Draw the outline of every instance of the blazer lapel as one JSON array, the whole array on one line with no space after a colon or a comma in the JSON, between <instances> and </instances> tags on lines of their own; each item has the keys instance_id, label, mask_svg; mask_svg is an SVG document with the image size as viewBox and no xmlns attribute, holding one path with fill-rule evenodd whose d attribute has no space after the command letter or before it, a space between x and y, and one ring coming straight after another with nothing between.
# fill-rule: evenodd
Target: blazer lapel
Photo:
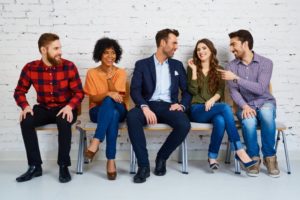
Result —
<instances>
[{"instance_id":1,"label":"blazer lapel","mask_svg":"<svg viewBox=\"0 0 300 200\"><path fill-rule=\"evenodd\" d=\"M173 64L172 59L169 59L169 70L171 78L171 84L170 89L172 89L174 85L175 81L175 71L174 62Z\"/></svg>"},{"instance_id":2,"label":"blazer lapel","mask_svg":"<svg viewBox=\"0 0 300 200\"><path fill-rule=\"evenodd\" d=\"M150 57L149 60L148 64L149 64L150 71L153 83L154 83L154 89L156 86L156 72L155 68L154 57L153 57L154 55Z\"/></svg>"}]
</instances>

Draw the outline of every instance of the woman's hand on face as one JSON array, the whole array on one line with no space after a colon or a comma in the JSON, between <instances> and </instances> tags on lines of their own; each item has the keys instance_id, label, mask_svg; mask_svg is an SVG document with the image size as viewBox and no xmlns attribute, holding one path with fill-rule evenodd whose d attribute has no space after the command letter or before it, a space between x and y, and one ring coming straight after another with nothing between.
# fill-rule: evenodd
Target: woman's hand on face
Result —
<instances>
[{"instance_id":1,"label":"woman's hand on face","mask_svg":"<svg viewBox=\"0 0 300 200\"><path fill-rule=\"evenodd\" d=\"M192 58L188 60L188 66L194 71L198 70L197 69L197 67L194 63Z\"/></svg>"}]
</instances>

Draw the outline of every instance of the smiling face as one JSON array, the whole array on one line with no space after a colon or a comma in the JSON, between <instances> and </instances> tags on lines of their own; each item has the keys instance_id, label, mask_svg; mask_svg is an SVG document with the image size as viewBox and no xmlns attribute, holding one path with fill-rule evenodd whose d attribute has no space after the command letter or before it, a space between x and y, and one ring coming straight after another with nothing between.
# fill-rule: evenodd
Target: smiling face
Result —
<instances>
[{"instance_id":1,"label":"smiling face","mask_svg":"<svg viewBox=\"0 0 300 200\"><path fill-rule=\"evenodd\" d=\"M246 41L242 43L239 39L238 37L234 37L230 39L230 50L234 55L237 59L241 59L245 56L246 52L249 48L248 47L248 42Z\"/></svg>"},{"instance_id":2,"label":"smiling face","mask_svg":"<svg viewBox=\"0 0 300 200\"><path fill-rule=\"evenodd\" d=\"M211 57L212 52L211 51L206 44L202 43L199 43L197 46L197 55L200 61L202 62L209 61Z\"/></svg>"},{"instance_id":3,"label":"smiling face","mask_svg":"<svg viewBox=\"0 0 300 200\"><path fill-rule=\"evenodd\" d=\"M161 40L162 51L164 55L168 58L172 57L177 49L178 47L177 35L176 37L174 34L170 33L167 40Z\"/></svg>"},{"instance_id":4,"label":"smiling face","mask_svg":"<svg viewBox=\"0 0 300 200\"><path fill-rule=\"evenodd\" d=\"M56 40L50 43L46 46L41 48L42 56L43 54L48 61L50 63L54 66L56 66L60 64L61 62L62 51L61 48L61 44L59 40Z\"/></svg>"},{"instance_id":5,"label":"smiling face","mask_svg":"<svg viewBox=\"0 0 300 200\"><path fill-rule=\"evenodd\" d=\"M104 65L108 67L114 66L112 65L115 63L116 59L116 53L114 49L112 48L108 48L106 49L105 49L101 57L101 61L102 65Z\"/></svg>"}]
</instances>

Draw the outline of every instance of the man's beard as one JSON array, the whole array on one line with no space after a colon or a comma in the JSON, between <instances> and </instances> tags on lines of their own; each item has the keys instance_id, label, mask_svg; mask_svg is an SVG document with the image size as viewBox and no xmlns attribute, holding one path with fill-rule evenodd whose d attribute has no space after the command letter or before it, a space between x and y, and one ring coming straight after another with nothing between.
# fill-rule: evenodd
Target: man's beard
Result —
<instances>
[{"instance_id":1,"label":"man's beard","mask_svg":"<svg viewBox=\"0 0 300 200\"><path fill-rule=\"evenodd\" d=\"M237 51L237 54L234 54L235 58L240 60L244 57L245 53L245 52L238 53Z\"/></svg>"},{"instance_id":2,"label":"man's beard","mask_svg":"<svg viewBox=\"0 0 300 200\"><path fill-rule=\"evenodd\" d=\"M47 60L54 66L56 66L61 64L61 59L57 60L53 57L50 56L48 52L47 53Z\"/></svg>"},{"instance_id":3,"label":"man's beard","mask_svg":"<svg viewBox=\"0 0 300 200\"><path fill-rule=\"evenodd\" d=\"M163 51L164 55L168 58L172 58L174 56L174 52L173 54L169 53L171 52Z\"/></svg>"}]
</instances>

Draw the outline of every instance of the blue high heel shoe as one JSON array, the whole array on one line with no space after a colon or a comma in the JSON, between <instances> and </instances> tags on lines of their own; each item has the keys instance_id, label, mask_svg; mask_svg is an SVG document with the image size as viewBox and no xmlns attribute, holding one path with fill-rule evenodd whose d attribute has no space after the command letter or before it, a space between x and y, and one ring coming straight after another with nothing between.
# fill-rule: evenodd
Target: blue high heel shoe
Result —
<instances>
[{"instance_id":1,"label":"blue high heel shoe","mask_svg":"<svg viewBox=\"0 0 300 200\"><path fill-rule=\"evenodd\" d=\"M235 158L243 165L243 167L248 169L249 168L255 165L258 161L257 160L253 160L249 162L245 163L241 160L237 154L235 154Z\"/></svg>"}]
</instances>

